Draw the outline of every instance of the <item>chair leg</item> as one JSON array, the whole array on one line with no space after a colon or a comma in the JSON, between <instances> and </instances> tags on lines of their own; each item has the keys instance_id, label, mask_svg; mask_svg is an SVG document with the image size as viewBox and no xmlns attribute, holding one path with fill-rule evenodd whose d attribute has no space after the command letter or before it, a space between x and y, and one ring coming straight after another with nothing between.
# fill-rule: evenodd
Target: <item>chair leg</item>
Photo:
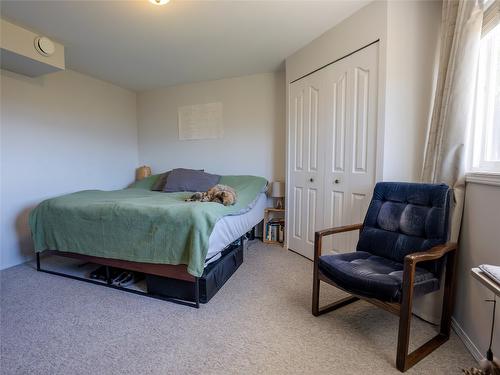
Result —
<instances>
[{"instance_id":1,"label":"chair leg","mask_svg":"<svg viewBox=\"0 0 500 375\"><path fill-rule=\"evenodd\" d=\"M317 233L315 233L314 250L313 276L313 282L312 305L312 313L315 317L319 315L319 294L320 290L319 269L319 258L321 254L322 242L322 237Z\"/></svg>"},{"instance_id":2,"label":"chair leg","mask_svg":"<svg viewBox=\"0 0 500 375\"><path fill-rule=\"evenodd\" d=\"M312 314L315 316L319 316L332 311L340 308L347 305L359 300L359 298L354 296L349 296L336 301L321 308L319 306L320 281L320 280L316 271L313 280L312 308Z\"/></svg>"},{"instance_id":3,"label":"chair leg","mask_svg":"<svg viewBox=\"0 0 500 375\"><path fill-rule=\"evenodd\" d=\"M315 317L337 309L347 305L360 299L359 298L352 296L347 297L337 301L324 307L320 309L319 304L320 282L320 274L319 269L318 260L321 254L322 242L322 237L317 231L315 235L314 250L313 282L312 303L312 313Z\"/></svg>"},{"instance_id":4,"label":"chair leg","mask_svg":"<svg viewBox=\"0 0 500 375\"><path fill-rule=\"evenodd\" d=\"M398 338L398 343L396 363L396 367L402 372L407 370L424 358L448 340L451 332L451 318L453 309L454 291L456 264L456 252L454 251L448 254L446 269L444 290L442 312L439 334L434 337L408 355L408 350L410 334L410 328L412 312L413 283L414 279L414 267L408 278L405 276L411 284L411 288L405 281L403 288L403 298L401 307Z\"/></svg>"},{"instance_id":5,"label":"chair leg","mask_svg":"<svg viewBox=\"0 0 500 375\"><path fill-rule=\"evenodd\" d=\"M315 316L319 316L319 301L320 285L320 281L318 278L317 272L315 269L313 280L312 304L312 314Z\"/></svg>"},{"instance_id":6,"label":"chair leg","mask_svg":"<svg viewBox=\"0 0 500 375\"><path fill-rule=\"evenodd\" d=\"M414 265L408 272L404 272L402 293L403 293L400 312L399 325L397 350L396 365L397 369L403 372L407 369L408 350L409 344L412 311L413 289L415 270Z\"/></svg>"}]
</instances>

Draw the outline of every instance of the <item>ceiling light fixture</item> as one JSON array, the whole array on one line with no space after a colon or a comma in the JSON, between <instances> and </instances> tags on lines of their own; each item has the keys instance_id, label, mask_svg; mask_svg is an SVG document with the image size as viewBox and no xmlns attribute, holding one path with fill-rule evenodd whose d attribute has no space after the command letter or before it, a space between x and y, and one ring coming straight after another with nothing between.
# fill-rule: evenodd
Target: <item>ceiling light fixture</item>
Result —
<instances>
[{"instance_id":1,"label":"ceiling light fixture","mask_svg":"<svg viewBox=\"0 0 500 375\"><path fill-rule=\"evenodd\" d=\"M157 5L163 5L167 4L170 0L149 0L152 4Z\"/></svg>"}]
</instances>

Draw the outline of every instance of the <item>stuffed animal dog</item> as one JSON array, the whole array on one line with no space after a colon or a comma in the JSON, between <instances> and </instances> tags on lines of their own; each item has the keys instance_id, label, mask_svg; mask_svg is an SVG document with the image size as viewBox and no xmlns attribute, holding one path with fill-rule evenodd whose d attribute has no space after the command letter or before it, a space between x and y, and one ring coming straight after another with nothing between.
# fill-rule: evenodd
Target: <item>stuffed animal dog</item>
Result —
<instances>
[{"instance_id":1,"label":"stuffed animal dog","mask_svg":"<svg viewBox=\"0 0 500 375\"><path fill-rule=\"evenodd\" d=\"M237 196L235 190L229 186L225 185L218 184L211 188L206 192L198 192L194 193L191 197L185 200L186 201L214 202L222 204L226 206L235 204Z\"/></svg>"}]
</instances>

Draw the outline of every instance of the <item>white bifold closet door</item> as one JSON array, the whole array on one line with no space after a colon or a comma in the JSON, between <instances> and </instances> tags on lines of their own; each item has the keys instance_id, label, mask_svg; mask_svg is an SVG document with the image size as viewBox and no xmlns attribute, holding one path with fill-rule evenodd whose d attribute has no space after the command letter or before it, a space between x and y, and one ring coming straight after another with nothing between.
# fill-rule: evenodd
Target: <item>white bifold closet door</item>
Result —
<instances>
[{"instance_id":1,"label":"white bifold closet door","mask_svg":"<svg viewBox=\"0 0 500 375\"><path fill-rule=\"evenodd\" d=\"M288 247L293 250L309 258L313 258L314 231L326 228L362 222L368 206L375 181L376 156L378 43L375 43L310 75L290 84L289 97L289 148L290 152L289 169L288 208L289 214ZM323 245L325 254L329 251L342 252L354 250L358 233L354 232L326 238Z\"/></svg>"},{"instance_id":2,"label":"white bifold closet door","mask_svg":"<svg viewBox=\"0 0 500 375\"><path fill-rule=\"evenodd\" d=\"M314 242L314 233L323 223L323 214L324 162L324 146L325 129L323 125L326 121L323 101L325 101L323 76L319 74L313 74L292 84L290 88L290 115L289 119L291 123L290 154L291 178L289 192L289 208L291 224L289 227L289 248L305 255L302 249L312 249Z\"/></svg>"}]
</instances>

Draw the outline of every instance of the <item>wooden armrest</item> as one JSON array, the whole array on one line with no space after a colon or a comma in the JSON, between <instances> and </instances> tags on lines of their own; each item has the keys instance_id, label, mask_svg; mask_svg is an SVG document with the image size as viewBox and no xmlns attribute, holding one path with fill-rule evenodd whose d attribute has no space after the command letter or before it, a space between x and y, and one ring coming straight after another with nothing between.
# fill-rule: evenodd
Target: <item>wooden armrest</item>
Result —
<instances>
[{"instance_id":1,"label":"wooden armrest","mask_svg":"<svg viewBox=\"0 0 500 375\"><path fill-rule=\"evenodd\" d=\"M420 262L439 259L449 252L457 250L457 243L448 242L448 243L436 246L426 251L412 253L405 256L405 265L408 261L409 264L414 265Z\"/></svg>"},{"instance_id":2,"label":"wooden armrest","mask_svg":"<svg viewBox=\"0 0 500 375\"><path fill-rule=\"evenodd\" d=\"M314 255L315 263L321 255L322 249L322 238L326 236L356 230L361 230L364 224L360 223L356 224L331 228L315 232Z\"/></svg>"},{"instance_id":3,"label":"wooden armrest","mask_svg":"<svg viewBox=\"0 0 500 375\"><path fill-rule=\"evenodd\" d=\"M315 232L316 237L322 237L339 233L345 232L362 229L363 225L362 223L358 223L360 224L355 224L337 227L325 229L320 231Z\"/></svg>"},{"instance_id":4,"label":"wooden armrest","mask_svg":"<svg viewBox=\"0 0 500 375\"><path fill-rule=\"evenodd\" d=\"M409 310L411 316L411 301L413 297L413 293L416 271L416 264L420 262L435 260L441 258L448 253L452 253L452 257L447 260L451 263L446 265L445 288L445 293L451 293L453 287L456 264L454 252L457 250L457 243L449 243L438 245L426 251L412 253L405 256L404 260L403 279L403 290L402 305L410 306ZM443 315L445 311L443 307ZM449 313L451 317L451 309Z\"/></svg>"}]
</instances>

